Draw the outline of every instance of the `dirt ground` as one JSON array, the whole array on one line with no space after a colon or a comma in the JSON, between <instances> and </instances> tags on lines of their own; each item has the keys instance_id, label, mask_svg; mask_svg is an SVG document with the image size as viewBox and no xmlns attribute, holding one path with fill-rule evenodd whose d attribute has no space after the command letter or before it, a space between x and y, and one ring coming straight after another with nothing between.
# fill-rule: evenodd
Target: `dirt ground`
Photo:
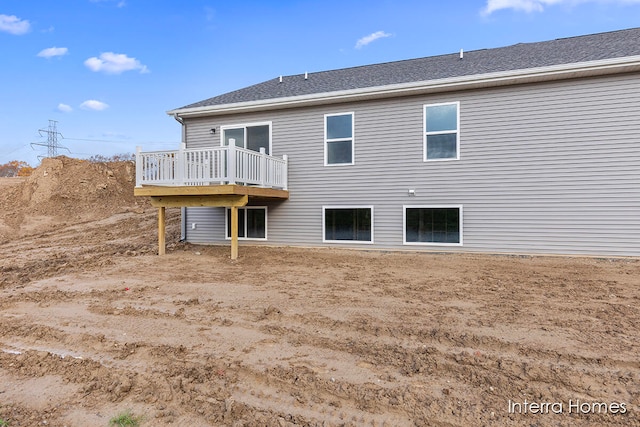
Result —
<instances>
[{"instance_id":1,"label":"dirt ground","mask_svg":"<svg viewBox=\"0 0 640 427\"><path fill-rule=\"evenodd\" d=\"M228 247L204 247L179 243L179 210L169 210L168 251L165 257L156 256L156 211L133 197L132 164L94 164L66 158L47 160L26 180L0 180L0 420L11 426L108 426L111 418L127 410L143 417L143 426L640 426L640 260L374 252L322 249L251 247L241 243L239 260L230 260Z\"/></svg>"}]
</instances>

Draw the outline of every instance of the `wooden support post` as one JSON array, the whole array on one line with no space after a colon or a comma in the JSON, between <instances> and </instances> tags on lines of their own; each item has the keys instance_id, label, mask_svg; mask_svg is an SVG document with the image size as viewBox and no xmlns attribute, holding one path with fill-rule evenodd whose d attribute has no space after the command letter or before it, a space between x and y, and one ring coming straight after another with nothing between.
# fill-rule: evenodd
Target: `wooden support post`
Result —
<instances>
[{"instance_id":1,"label":"wooden support post","mask_svg":"<svg viewBox=\"0 0 640 427\"><path fill-rule=\"evenodd\" d=\"M238 206L230 206L231 212L231 259L233 260L237 259L238 255Z\"/></svg>"},{"instance_id":2,"label":"wooden support post","mask_svg":"<svg viewBox=\"0 0 640 427\"><path fill-rule=\"evenodd\" d=\"M158 207L158 255L165 255L165 238L166 220L165 207Z\"/></svg>"}]
</instances>

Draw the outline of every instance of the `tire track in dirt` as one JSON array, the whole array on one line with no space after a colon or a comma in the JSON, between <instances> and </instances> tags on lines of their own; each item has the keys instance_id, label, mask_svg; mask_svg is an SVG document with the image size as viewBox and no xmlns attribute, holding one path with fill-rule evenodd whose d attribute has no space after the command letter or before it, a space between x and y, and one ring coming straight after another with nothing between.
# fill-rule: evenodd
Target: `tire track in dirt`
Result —
<instances>
[{"instance_id":1,"label":"tire track in dirt","mask_svg":"<svg viewBox=\"0 0 640 427\"><path fill-rule=\"evenodd\" d=\"M476 345L464 347L458 346L487 340L473 339L456 340L445 345L425 340L417 340L423 345L412 348L408 348L390 339L382 346L378 335L370 340L360 333L358 341L340 336L336 338L336 329L332 330L333 337L311 334L303 328L290 327L276 330L266 328L300 345L307 345L344 352L355 355L377 371L382 378L392 375L424 379L425 383L439 383L450 395L451 387L446 385L454 380L458 388L472 390L482 389L487 391L517 389L523 395L533 394L530 382L555 385L549 398L567 401L585 382L585 371L598 373L599 383L591 385L584 397L595 399L605 390L604 384L618 384L621 400L636 400L640 389L631 385L639 382L637 372L640 366L637 362L621 361L609 358L590 359L551 351L538 351L532 348L504 345L499 352L494 345ZM498 402L488 400L480 403L485 408L499 409ZM438 404L447 407L446 399ZM626 388L628 393L621 392Z\"/></svg>"}]
</instances>

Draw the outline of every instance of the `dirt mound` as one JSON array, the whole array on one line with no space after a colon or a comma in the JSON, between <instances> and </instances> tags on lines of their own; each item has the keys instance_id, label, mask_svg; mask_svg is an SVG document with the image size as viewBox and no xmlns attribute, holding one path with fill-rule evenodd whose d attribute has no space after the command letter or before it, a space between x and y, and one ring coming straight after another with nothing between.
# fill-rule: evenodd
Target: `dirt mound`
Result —
<instances>
[{"instance_id":1,"label":"dirt mound","mask_svg":"<svg viewBox=\"0 0 640 427\"><path fill-rule=\"evenodd\" d=\"M129 161L93 163L88 161L62 156L43 160L41 165L37 167L31 176L21 181L12 181L10 185L3 185L0 197L0 241L16 236L38 232L60 225L104 219L116 213L143 209L146 201L135 198L133 194L135 183L135 165Z\"/></svg>"}]
</instances>

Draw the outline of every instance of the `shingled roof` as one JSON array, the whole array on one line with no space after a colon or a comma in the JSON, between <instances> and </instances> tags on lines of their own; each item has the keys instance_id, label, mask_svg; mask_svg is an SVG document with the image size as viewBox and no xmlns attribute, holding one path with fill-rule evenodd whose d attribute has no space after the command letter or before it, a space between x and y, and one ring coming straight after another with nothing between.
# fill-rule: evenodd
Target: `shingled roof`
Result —
<instances>
[{"instance_id":1,"label":"shingled roof","mask_svg":"<svg viewBox=\"0 0 640 427\"><path fill-rule=\"evenodd\" d=\"M304 74L283 77L281 83L279 77L182 107L178 110L267 100L399 84L511 71L558 65L579 63L640 55L640 28L559 39L549 41L517 44L511 46L465 52L461 60L459 52L450 54L310 73L306 79Z\"/></svg>"}]
</instances>

